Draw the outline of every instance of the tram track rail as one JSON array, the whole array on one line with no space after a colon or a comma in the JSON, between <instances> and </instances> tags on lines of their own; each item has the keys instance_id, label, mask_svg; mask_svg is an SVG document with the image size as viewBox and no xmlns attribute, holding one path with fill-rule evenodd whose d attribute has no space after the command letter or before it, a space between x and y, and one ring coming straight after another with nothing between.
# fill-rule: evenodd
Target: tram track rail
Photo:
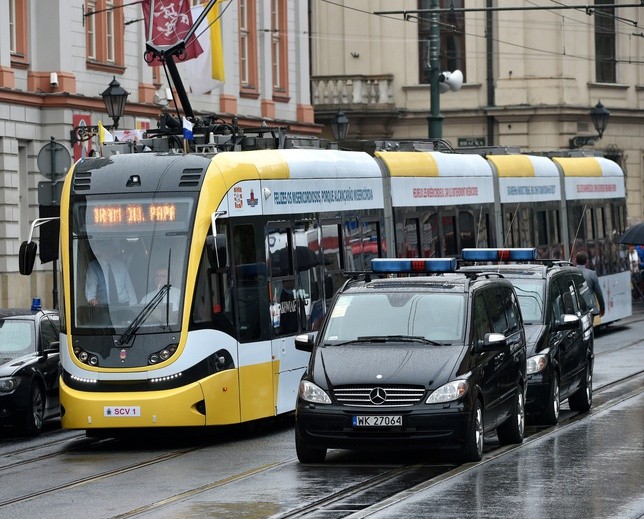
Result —
<instances>
[{"instance_id":1,"label":"tram track rail","mask_svg":"<svg viewBox=\"0 0 644 519\"><path fill-rule=\"evenodd\" d=\"M479 464L456 465L444 463L415 463L399 466L386 470L371 478L363 478L349 486L276 516L282 519L296 518L341 509L355 512L371 508L378 509L378 504L400 500L410 494L471 469ZM0 501L0 516L3 509L58 492L94 483L165 462L213 446L211 444L200 445L177 449L142 460L49 486ZM114 516L118 519L153 515L180 503L194 498L211 490L235 484L297 463L295 457L275 463L271 463L230 475ZM607 396L607 400L594 406L590 413L600 412L642 392L644 370L594 388L595 397ZM70 452L83 451L93 446L104 446L112 440L107 438L98 442L89 438L85 441L80 434L69 438L49 441L35 447L39 451L75 440L81 440L67 449L41 455L0 466L0 473L39 461L50 459ZM534 427L527 428L525 445L546 435L572 425L589 415L575 413L567 417L556 426L546 428ZM509 445L502 447L494 447L485 453L482 463L488 462L523 445ZM28 453L34 449L28 447L2 453L0 460ZM626 391L619 391L623 386L630 386Z\"/></svg>"}]
</instances>

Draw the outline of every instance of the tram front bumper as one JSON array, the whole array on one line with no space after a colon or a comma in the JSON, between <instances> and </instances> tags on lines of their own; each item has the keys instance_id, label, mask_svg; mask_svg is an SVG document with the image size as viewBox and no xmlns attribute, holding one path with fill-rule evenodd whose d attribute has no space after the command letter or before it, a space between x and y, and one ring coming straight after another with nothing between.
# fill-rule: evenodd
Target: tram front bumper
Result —
<instances>
[{"instance_id":1,"label":"tram front bumper","mask_svg":"<svg viewBox=\"0 0 644 519\"><path fill-rule=\"evenodd\" d=\"M192 426L206 426L206 417L203 410L204 395L200 383L194 383L180 388L150 392L86 392L70 388L61 378L60 383L61 421L63 429L93 429Z\"/></svg>"}]
</instances>

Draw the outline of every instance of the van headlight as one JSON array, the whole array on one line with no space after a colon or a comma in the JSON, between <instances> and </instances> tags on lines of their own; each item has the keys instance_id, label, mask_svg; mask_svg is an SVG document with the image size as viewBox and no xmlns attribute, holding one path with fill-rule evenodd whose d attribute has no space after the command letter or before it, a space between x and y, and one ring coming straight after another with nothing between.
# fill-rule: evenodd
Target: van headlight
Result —
<instances>
[{"instance_id":1,"label":"van headlight","mask_svg":"<svg viewBox=\"0 0 644 519\"><path fill-rule=\"evenodd\" d=\"M526 362L526 372L528 375L538 373L542 371L546 367L548 363L548 355L543 353L528 358Z\"/></svg>"},{"instance_id":2,"label":"van headlight","mask_svg":"<svg viewBox=\"0 0 644 519\"><path fill-rule=\"evenodd\" d=\"M469 388L469 383L465 380L455 380L444 385L433 391L426 401L427 404L432 404L450 402L458 399L464 396L467 392Z\"/></svg>"},{"instance_id":3,"label":"van headlight","mask_svg":"<svg viewBox=\"0 0 644 519\"><path fill-rule=\"evenodd\" d=\"M20 377L8 377L4 378L0 378L0 392L10 392L17 388L20 383L21 379Z\"/></svg>"},{"instance_id":4,"label":"van headlight","mask_svg":"<svg viewBox=\"0 0 644 519\"><path fill-rule=\"evenodd\" d=\"M313 403L320 404L330 404L332 403L330 398L325 391L315 384L309 381L304 380L300 382L298 395L302 400Z\"/></svg>"}]
</instances>

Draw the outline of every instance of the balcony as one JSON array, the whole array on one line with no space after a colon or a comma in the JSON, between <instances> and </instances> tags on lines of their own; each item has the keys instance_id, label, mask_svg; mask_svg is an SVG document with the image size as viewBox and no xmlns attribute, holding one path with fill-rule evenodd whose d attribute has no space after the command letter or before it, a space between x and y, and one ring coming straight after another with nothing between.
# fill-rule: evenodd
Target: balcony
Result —
<instances>
[{"instance_id":1,"label":"balcony","mask_svg":"<svg viewBox=\"0 0 644 519\"><path fill-rule=\"evenodd\" d=\"M396 108L393 96L393 82L394 76L390 74L368 75L314 76L311 79L312 102L317 123L327 126L338 110L342 110L350 120L349 136L354 139L377 138L389 138L392 133L392 123L399 118L399 112Z\"/></svg>"}]
</instances>

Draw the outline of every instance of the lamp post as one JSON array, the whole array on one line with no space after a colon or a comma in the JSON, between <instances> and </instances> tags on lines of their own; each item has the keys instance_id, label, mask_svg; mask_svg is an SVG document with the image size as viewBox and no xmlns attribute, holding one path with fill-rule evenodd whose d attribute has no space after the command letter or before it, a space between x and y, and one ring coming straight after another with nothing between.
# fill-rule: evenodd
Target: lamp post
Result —
<instances>
[{"instance_id":1,"label":"lamp post","mask_svg":"<svg viewBox=\"0 0 644 519\"><path fill-rule=\"evenodd\" d=\"M342 110L338 110L335 116L331 121L331 127L334 138L337 141L342 141L346 139L348 132L350 122Z\"/></svg>"},{"instance_id":2,"label":"lamp post","mask_svg":"<svg viewBox=\"0 0 644 519\"><path fill-rule=\"evenodd\" d=\"M430 23L429 55L430 77L430 114L428 118L428 135L430 139L442 139L442 127L443 117L440 113L440 89L439 85L440 81L440 35L439 18L437 10L439 7L439 0L432 0L431 4Z\"/></svg>"},{"instance_id":3,"label":"lamp post","mask_svg":"<svg viewBox=\"0 0 644 519\"><path fill-rule=\"evenodd\" d=\"M117 130L119 118L123 116L127 99L130 93L124 90L113 75L113 79L106 90L102 92L101 96L102 96L108 115L114 120L113 128Z\"/></svg>"},{"instance_id":4,"label":"lamp post","mask_svg":"<svg viewBox=\"0 0 644 519\"><path fill-rule=\"evenodd\" d=\"M106 126L105 130L114 130L118 128L119 119L123 116L127 99L129 92L122 88L113 75L113 79L109 84L108 88L101 93L108 115L113 119L113 126ZM87 141L98 133L98 126L79 126L72 129L70 133L70 138L72 146L77 142Z\"/></svg>"},{"instance_id":5,"label":"lamp post","mask_svg":"<svg viewBox=\"0 0 644 519\"><path fill-rule=\"evenodd\" d=\"M598 135L596 136L576 136L570 139L569 144L571 149L582 147L582 146L594 144L596 140L601 139L608 123L610 113L603 105L600 100L595 107L591 110L590 115L593 125Z\"/></svg>"}]
</instances>

